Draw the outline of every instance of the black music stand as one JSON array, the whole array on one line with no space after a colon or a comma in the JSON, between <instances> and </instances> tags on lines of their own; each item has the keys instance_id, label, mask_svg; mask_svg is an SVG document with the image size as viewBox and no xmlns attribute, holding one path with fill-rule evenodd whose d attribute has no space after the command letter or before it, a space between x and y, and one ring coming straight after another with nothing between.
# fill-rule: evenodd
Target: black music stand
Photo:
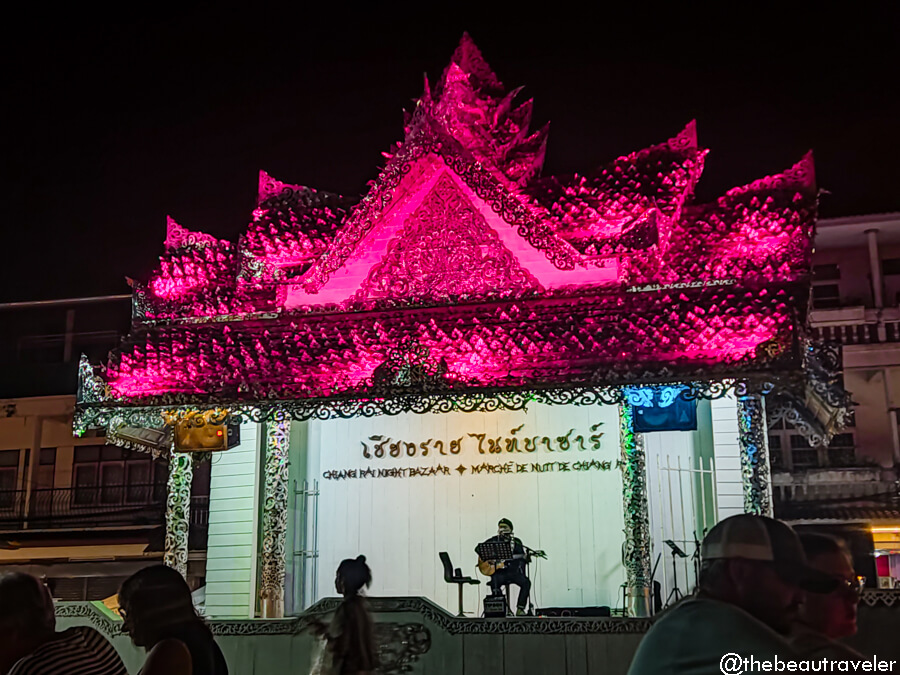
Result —
<instances>
[{"instance_id":1,"label":"black music stand","mask_svg":"<svg viewBox=\"0 0 900 675\"><path fill-rule=\"evenodd\" d=\"M483 542L477 545L475 550L478 556L484 561L492 561L496 562L505 561L511 559L513 555L513 547L512 540L502 541ZM508 601L504 601L507 606L509 612ZM492 586L492 595L495 592Z\"/></svg>"},{"instance_id":2,"label":"black music stand","mask_svg":"<svg viewBox=\"0 0 900 675\"><path fill-rule=\"evenodd\" d=\"M677 571L677 558L687 558L688 556L673 540L664 540L664 543L672 550L673 578L674 587L667 598L665 606L668 607L673 602L678 602L684 597L678 586Z\"/></svg>"}]
</instances>

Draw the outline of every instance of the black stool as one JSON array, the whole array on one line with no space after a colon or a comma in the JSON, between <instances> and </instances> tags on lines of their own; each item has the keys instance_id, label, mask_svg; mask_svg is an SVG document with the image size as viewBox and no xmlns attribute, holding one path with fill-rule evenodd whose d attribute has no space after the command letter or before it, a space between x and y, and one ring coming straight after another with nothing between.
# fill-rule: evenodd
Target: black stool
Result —
<instances>
[{"instance_id":1,"label":"black stool","mask_svg":"<svg viewBox=\"0 0 900 675\"><path fill-rule=\"evenodd\" d=\"M440 552L439 556L443 565L445 582L458 585L459 599L459 610L458 617L464 617L463 606L463 585L468 584L480 585L480 581L470 577L463 576L460 568L453 569L449 556L447 552Z\"/></svg>"}]
</instances>

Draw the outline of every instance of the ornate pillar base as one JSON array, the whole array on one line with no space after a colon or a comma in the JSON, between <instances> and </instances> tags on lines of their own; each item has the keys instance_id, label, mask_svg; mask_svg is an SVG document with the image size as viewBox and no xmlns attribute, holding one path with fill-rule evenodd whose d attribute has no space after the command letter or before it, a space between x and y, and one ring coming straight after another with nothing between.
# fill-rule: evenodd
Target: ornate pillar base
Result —
<instances>
[{"instance_id":1,"label":"ornate pillar base","mask_svg":"<svg viewBox=\"0 0 900 675\"><path fill-rule=\"evenodd\" d=\"M284 616L285 548L288 504L290 417L281 411L266 427L265 486L262 526L263 533L260 587L261 613L263 618L280 618Z\"/></svg>"},{"instance_id":2,"label":"ornate pillar base","mask_svg":"<svg viewBox=\"0 0 900 675\"><path fill-rule=\"evenodd\" d=\"M167 492L166 528L164 564L174 568L183 576L187 576L188 543L190 524L190 508L193 460L189 454L173 453L170 459Z\"/></svg>"},{"instance_id":3,"label":"ornate pillar base","mask_svg":"<svg viewBox=\"0 0 900 675\"><path fill-rule=\"evenodd\" d=\"M266 598L261 598L261 618L284 618L284 602L283 598L274 599Z\"/></svg>"},{"instance_id":4,"label":"ornate pillar base","mask_svg":"<svg viewBox=\"0 0 900 675\"><path fill-rule=\"evenodd\" d=\"M646 618L651 616L651 596L649 587L642 587L636 588L626 587L626 605L625 607L628 617Z\"/></svg>"},{"instance_id":5,"label":"ornate pillar base","mask_svg":"<svg viewBox=\"0 0 900 675\"><path fill-rule=\"evenodd\" d=\"M743 489L744 495L744 509L745 513L774 517L768 445L768 432L766 420L764 399L760 394L737 396L737 406Z\"/></svg>"}]
</instances>

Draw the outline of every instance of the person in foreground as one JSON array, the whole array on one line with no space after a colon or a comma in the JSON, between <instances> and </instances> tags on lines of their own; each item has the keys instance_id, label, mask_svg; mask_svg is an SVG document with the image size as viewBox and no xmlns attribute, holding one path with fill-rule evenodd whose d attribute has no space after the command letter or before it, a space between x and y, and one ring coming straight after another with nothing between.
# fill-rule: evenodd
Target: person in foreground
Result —
<instances>
[{"instance_id":1,"label":"person in foreground","mask_svg":"<svg viewBox=\"0 0 900 675\"><path fill-rule=\"evenodd\" d=\"M854 569L851 555L843 541L822 534L806 533L800 535L801 543L811 566L833 578L838 586L829 593L807 593L790 636L792 645L803 654L810 657L821 656L836 658L863 658L862 654L836 640L854 635L857 631L857 611L862 587Z\"/></svg>"},{"instance_id":2,"label":"person in foreground","mask_svg":"<svg viewBox=\"0 0 900 675\"><path fill-rule=\"evenodd\" d=\"M149 651L140 675L227 675L228 671L226 662L208 627L196 612L187 583L177 571L167 566L157 565L142 569L124 581L118 594L119 612L124 622L124 628L135 645Z\"/></svg>"},{"instance_id":3,"label":"person in foreground","mask_svg":"<svg viewBox=\"0 0 900 675\"><path fill-rule=\"evenodd\" d=\"M112 645L101 635L91 627L79 626L56 633L54 606L48 590L38 579L23 573L0 574L0 675L127 675L127 671Z\"/></svg>"},{"instance_id":4,"label":"person in foreground","mask_svg":"<svg viewBox=\"0 0 900 675\"><path fill-rule=\"evenodd\" d=\"M364 555L353 559L346 559L341 562L336 572L335 585L336 591L344 597L329 626L315 621L309 629L323 640L323 648L312 670L313 675L366 675L375 671L377 661L373 623L364 599L360 594L361 589L371 584L372 576Z\"/></svg>"},{"instance_id":5,"label":"person in foreground","mask_svg":"<svg viewBox=\"0 0 900 675\"><path fill-rule=\"evenodd\" d=\"M836 588L835 580L809 566L796 532L783 523L766 517L743 514L724 519L709 531L701 546L701 570L696 593L660 616L640 644L629 671L629 675L720 673L720 661L726 653L761 659L799 659L799 654L786 639L805 591L827 592Z\"/></svg>"}]
</instances>

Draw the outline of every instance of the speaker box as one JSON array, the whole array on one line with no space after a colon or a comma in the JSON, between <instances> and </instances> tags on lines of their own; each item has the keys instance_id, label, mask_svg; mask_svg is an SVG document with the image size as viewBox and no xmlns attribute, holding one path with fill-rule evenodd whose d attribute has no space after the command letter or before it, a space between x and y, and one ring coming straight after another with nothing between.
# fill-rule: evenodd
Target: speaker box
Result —
<instances>
[{"instance_id":1,"label":"speaker box","mask_svg":"<svg viewBox=\"0 0 900 675\"><path fill-rule=\"evenodd\" d=\"M485 597L483 602L484 612L484 616L487 618L502 618L507 616L507 606L505 597L501 595L497 596L491 595Z\"/></svg>"},{"instance_id":2,"label":"speaker box","mask_svg":"<svg viewBox=\"0 0 900 675\"><path fill-rule=\"evenodd\" d=\"M603 618L611 616L611 612L609 607L604 606L602 607L589 607L571 608L557 607L538 609L537 615L543 617L584 617Z\"/></svg>"}]
</instances>

